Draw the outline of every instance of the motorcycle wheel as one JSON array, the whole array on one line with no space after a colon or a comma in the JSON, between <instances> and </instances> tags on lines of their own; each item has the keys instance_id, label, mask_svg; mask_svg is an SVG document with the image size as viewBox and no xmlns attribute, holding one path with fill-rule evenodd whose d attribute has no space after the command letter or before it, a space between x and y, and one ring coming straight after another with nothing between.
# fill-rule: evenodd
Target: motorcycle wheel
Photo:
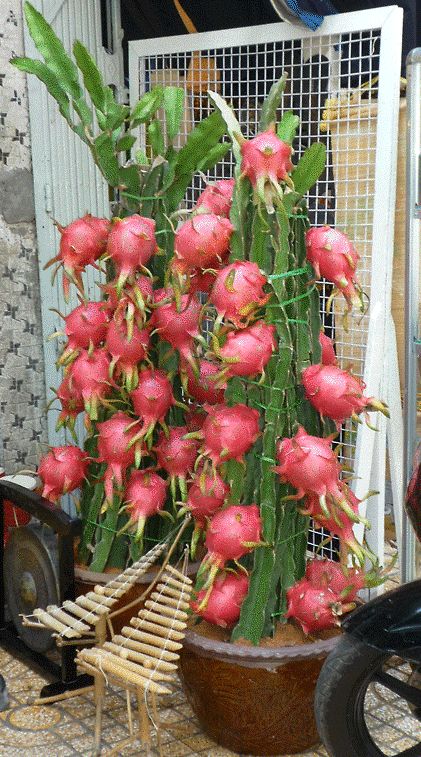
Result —
<instances>
[{"instance_id":1,"label":"motorcycle wheel","mask_svg":"<svg viewBox=\"0 0 421 757\"><path fill-rule=\"evenodd\" d=\"M369 712L367 717L367 694L372 691L372 685L380 696L391 706L398 709L402 718L413 717L413 724L419 724L418 743L394 754L394 757L421 757L421 724L414 714L421 706L421 689L410 684L411 672L409 665L400 658L377 650L351 635L344 634L324 664L317 683L315 698L315 713L318 730L323 743L331 757L383 757L391 753L382 751L382 747L376 741L375 730L371 726ZM407 668L407 673L401 673Z\"/></svg>"}]
</instances>

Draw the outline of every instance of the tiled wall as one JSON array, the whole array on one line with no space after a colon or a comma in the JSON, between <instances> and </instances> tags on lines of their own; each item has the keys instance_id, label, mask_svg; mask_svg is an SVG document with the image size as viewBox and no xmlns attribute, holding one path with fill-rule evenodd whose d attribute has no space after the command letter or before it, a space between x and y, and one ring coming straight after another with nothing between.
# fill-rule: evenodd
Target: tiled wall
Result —
<instances>
[{"instance_id":1,"label":"tiled wall","mask_svg":"<svg viewBox=\"0 0 421 757\"><path fill-rule=\"evenodd\" d=\"M45 395L36 239L34 216L28 105L25 75L9 64L10 56L23 54L23 24L21 0L1 0L0 5L0 319L0 463L9 474L21 468L35 466L46 441Z\"/></svg>"}]
</instances>

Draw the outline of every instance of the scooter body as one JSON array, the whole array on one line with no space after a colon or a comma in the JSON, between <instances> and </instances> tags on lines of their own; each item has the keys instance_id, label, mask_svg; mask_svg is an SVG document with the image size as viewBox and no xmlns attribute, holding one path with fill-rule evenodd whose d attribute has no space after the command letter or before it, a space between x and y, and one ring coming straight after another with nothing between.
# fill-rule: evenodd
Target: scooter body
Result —
<instances>
[{"instance_id":1,"label":"scooter body","mask_svg":"<svg viewBox=\"0 0 421 757\"><path fill-rule=\"evenodd\" d=\"M378 597L357 609L343 621L342 627L345 632L358 638L381 651L397 655L411 661L421 663L421 580L417 580L401 586Z\"/></svg>"}]
</instances>

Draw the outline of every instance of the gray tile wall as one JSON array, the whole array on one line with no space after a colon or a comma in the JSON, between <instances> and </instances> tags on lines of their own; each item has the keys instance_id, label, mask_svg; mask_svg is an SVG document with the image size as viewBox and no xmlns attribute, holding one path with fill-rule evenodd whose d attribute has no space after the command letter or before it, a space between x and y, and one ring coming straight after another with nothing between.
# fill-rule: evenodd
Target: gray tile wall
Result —
<instances>
[{"instance_id":1,"label":"gray tile wall","mask_svg":"<svg viewBox=\"0 0 421 757\"><path fill-rule=\"evenodd\" d=\"M25 75L10 65L9 60L14 54L22 55L24 50L21 0L1 0L0 5L0 278L0 463L9 474L24 467L34 467L46 442L46 409L38 270L32 180L28 103Z\"/></svg>"}]
</instances>

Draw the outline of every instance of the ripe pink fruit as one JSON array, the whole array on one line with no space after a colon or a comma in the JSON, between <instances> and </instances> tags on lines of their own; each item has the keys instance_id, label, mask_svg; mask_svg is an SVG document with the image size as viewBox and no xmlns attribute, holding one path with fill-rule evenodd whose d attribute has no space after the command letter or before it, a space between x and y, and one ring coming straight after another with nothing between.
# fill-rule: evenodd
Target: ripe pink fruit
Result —
<instances>
[{"instance_id":1,"label":"ripe pink fruit","mask_svg":"<svg viewBox=\"0 0 421 757\"><path fill-rule=\"evenodd\" d=\"M108 326L106 341L106 347L112 356L112 360L110 368L110 378L112 376L116 365L118 375L122 377L127 390L130 391L137 386L138 378L138 371L137 364L145 358L147 349L149 344L149 333L147 329L140 330L134 323L130 335L128 324L124 321L119 324L113 319Z\"/></svg>"},{"instance_id":2,"label":"ripe pink fruit","mask_svg":"<svg viewBox=\"0 0 421 757\"><path fill-rule=\"evenodd\" d=\"M118 412L106 421L98 424L98 462L103 462L107 464L104 479L104 485L107 502L112 503L113 497L114 485L120 488L123 484L123 478L128 467L134 464L135 460L136 445L130 445L132 439L137 433L139 429L134 423L131 417L122 412Z\"/></svg>"},{"instance_id":3,"label":"ripe pink fruit","mask_svg":"<svg viewBox=\"0 0 421 757\"><path fill-rule=\"evenodd\" d=\"M188 378L186 386L186 393L197 401L203 404L207 403L211 405L215 404L222 403L224 399L224 391L226 387L226 383L217 386L216 381L212 381L212 377L216 377L220 371L220 367L216 364L204 359L198 360L199 372L199 380L196 379L190 366L185 363L181 367L186 373Z\"/></svg>"},{"instance_id":4,"label":"ripe pink fruit","mask_svg":"<svg viewBox=\"0 0 421 757\"><path fill-rule=\"evenodd\" d=\"M320 332L319 337L319 342L322 350L321 361L323 365L337 365L337 358L335 353L334 346L332 339L327 336L322 332Z\"/></svg>"},{"instance_id":5,"label":"ripe pink fruit","mask_svg":"<svg viewBox=\"0 0 421 757\"><path fill-rule=\"evenodd\" d=\"M166 296L171 296L171 292L163 290L158 290L155 295L155 301L158 305L154 311L150 323L159 333L160 338L167 341L174 348L178 349L181 356L191 363L192 359L193 341L199 334L200 327L199 327L201 311L202 306L196 296L182 295L180 311L178 311L175 300L159 304Z\"/></svg>"},{"instance_id":6,"label":"ripe pink fruit","mask_svg":"<svg viewBox=\"0 0 421 757\"><path fill-rule=\"evenodd\" d=\"M42 459L38 468L38 475L43 484L42 496L54 503L64 494L73 491L81 486L86 475L89 462L86 453L79 448L74 446L68 445L69 446L53 447Z\"/></svg>"},{"instance_id":7,"label":"ripe pink fruit","mask_svg":"<svg viewBox=\"0 0 421 757\"><path fill-rule=\"evenodd\" d=\"M218 273L209 298L209 302L214 305L220 317L225 318L233 323L236 328L244 328L257 309L265 305L271 296L264 293L263 288L267 283L267 279L260 271L256 263L245 261L237 261L225 267Z\"/></svg>"},{"instance_id":8,"label":"ripe pink fruit","mask_svg":"<svg viewBox=\"0 0 421 757\"><path fill-rule=\"evenodd\" d=\"M198 431L202 429L204 422L206 418L206 414L197 406L191 405L188 410L185 414L185 420L188 432Z\"/></svg>"},{"instance_id":9,"label":"ripe pink fruit","mask_svg":"<svg viewBox=\"0 0 421 757\"><path fill-rule=\"evenodd\" d=\"M165 373L159 370L151 369L145 369L140 372L137 388L130 394L133 404L134 412L141 418L143 422L140 434L143 436L149 436L155 428L156 423L164 421L166 415L170 408L174 403L174 398L171 384Z\"/></svg>"},{"instance_id":10,"label":"ripe pink fruit","mask_svg":"<svg viewBox=\"0 0 421 757\"><path fill-rule=\"evenodd\" d=\"M56 394L61 404L61 411L59 415L56 427L57 430L63 426L67 427L72 431L74 431L75 423L77 417L84 409L84 402L82 396L77 390L75 386L72 386L71 378L69 375L65 375L63 380L56 391Z\"/></svg>"},{"instance_id":11,"label":"ripe pink fruit","mask_svg":"<svg viewBox=\"0 0 421 757\"><path fill-rule=\"evenodd\" d=\"M352 376L349 372L342 370L337 365L327 365L319 364L310 366L302 372L302 381L307 398L315 408L321 416L326 416L335 421L338 431L344 421L352 417L358 421L357 415L363 411L372 410L379 410L388 416L388 410L381 402L372 397L365 397L363 393L366 384L359 378Z\"/></svg>"},{"instance_id":12,"label":"ripe pink fruit","mask_svg":"<svg viewBox=\"0 0 421 757\"><path fill-rule=\"evenodd\" d=\"M254 504L249 506L239 505L232 505L214 515L209 524L206 537L206 545L208 553L204 560L219 568L223 567L227 561L239 559L250 551L261 542L261 536L262 524L258 507Z\"/></svg>"},{"instance_id":13,"label":"ripe pink fruit","mask_svg":"<svg viewBox=\"0 0 421 757\"><path fill-rule=\"evenodd\" d=\"M328 588L341 599L345 599L350 602L356 598L358 591L366 586L366 577L364 573L356 568L352 567L346 568L339 563L331 560L313 558L307 563L305 577L311 584L320 588Z\"/></svg>"},{"instance_id":14,"label":"ripe pink fruit","mask_svg":"<svg viewBox=\"0 0 421 757\"><path fill-rule=\"evenodd\" d=\"M288 609L285 616L288 618L294 618L301 626L305 634L334 627L335 625L339 625L339 617L345 611L352 608L354 606L347 607L342 605L337 595L329 588L321 588L312 584L305 577L291 587L287 592Z\"/></svg>"},{"instance_id":15,"label":"ripe pink fruit","mask_svg":"<svg viewBox=\"0 0 421 757\"><path fill-rule=\"evenodd\" d=\"M135 530L136 534L135 541L141 541L146 520L153 515L161 511L165 504L167 488L167 482L158 475L147 469L145 470L136 470L132 471L126 486L124 498L129 516L128 528Z\"/></svg>"},{"instance_id":16,"label":"ripe pink fruit","mask_svg":"<svg viewBox=\"0 0 421 757\"><path fill-rule=\"evenodd\" d=\"M158 249L155 236L155 221L149 218L142 217L136 213L123 219L117 218L113 219L107 246L107 252L112 259L117 273L117 293L120 293L124 284L129 277L134 277L148 262L151 257Z\"/></svg>"},{"instance_id":17,"label":"ripe pink fruit","mask_svg":"<svg viewBox=\"0 0 421 757\"><path fill-rule=\"evenodd\" d=\"M200 195L196 204L196 208L201 208L201 211L215 214L219 216L224 216L228 217L230 212L232 201L232 196L235 184L235 179L230 179L226 180L222 179L208 185Z\"/></svg>"},{"instance_id":18,"label":"ripe pink fruit","mask_svg":"<svg viewBox=\"0 0 421 757\"><path fill-rule=\"evenodd\" d=\"M194 612L210 623L225 628L231 627L236 623L239 618L242 604L248 592L249 584L248 576L243 573L228 573L217 577L207 600L205 608L200 609L201 604L205 598L206 594L206 590L199 591L196 600L191 602L191 606Z\"/></svg>"},{"instance_id":19,"label":"ripe pink fruit","mask_svg":"<svg viewBox=\"0 0 421 757\"><path fill-rule=\"evenodd\" d=\"M275 338L276 326L260 321L249 327L237 332L230 332L224 345L220 350L219 355L228 365L227 377L244 376L252 377L263 372L277 345Z\"/></svg>"},{"instance_id":20,"label":"ripe pink fruit","mask_svg":"<svg viewBox=\"0 0 421 757\"><path fill-rule=\"evenodd\" d=\"M182 273L198 267L203 268L213 267L227 252L231 235L233 231L233 226L227 218L223 218L211 213L197 215L187 221L180 227L175 236L174 248L176 268Z\"/></svg>"},{"instance_id":21,"label":"ripe pink fruit","mask_svg":"<svg viewBox=\"0 0 421 757\"><path fill-rule=\"evenodd\" d=\"M124 319L129 323L135 321L140 328L145 320L145 311L153 302L154 295L153 290L153 283L151 277L144 275L138 275L132 284L126 284L119 296L113 283L101 286L108 298L103 305L111 314L116 322L120 324Z\"/></svg>"},{"instance_id":22,"label":"ripe pink fruit","mask_svg":"<svg viewBox=\"0 0 421 757\"><path fill-rule=\"evenodd\" d=\"M75 220L66 227L56 224L61 236L59 254L48 263L46 267L56 262L63 266L63 289L66 302L69 294L69 283L74 283L83 295L83 285L81 275L87 265L93 265L105 251L110 225L108 219L100 218L87 214L83 217Z\"/></svg>"},{"instance_id":23,"label":"ripe pink fruit","mask_svg":"<svg viewBox=\"0 0 421 757\"><path fill-rule=\"evenodd\" d=\"M206 406L208 415L202 429L204 441L205 454L209 456L216 466L231 459L242 460L244 454L248 451L259 435L259 412L255 409L250 408L243 404L238 404L232 407L221 404L214 406Z\"/></svg>"},{"instance_id":24,"label":"ripe pink fruit","mask_svg":"<svg viewBox=\"0 0 421 757\"><path fill-rule=\"evenodd\" d=\"M250 140L244 140L241 145L242 161L241 166L242 174L248 177L252 185L256 190L259 197L273 212L273 205L268 195L267 184L276 194L280 194L279 181L289 181L288 172L292 169L291 156L292 151L290 146L281 140L273 131L269 129Z\"/></svg>"},{"instance_id":25,"label":"ripe pink fruit","mask_svg":"<svg viewBox=\"0 0 421 757\"><path fill-rule=\"evenodd\" d=\"M83 350L71 365L68 374L70 378L70 386L75 388L77 393L82 396L86 411L90 419L97 420L98 416L98 403L111 392L112 387L109 376L110 366L110 358L104 349L96 349L91 354Z\"/></svg>"},{"instance_id":26,"label":"ripe pink fruit","mask_svg":"<svg viewBox=\"0 0 421 757\"><path fill-rule=\"evenodd\" d=\"M348 237L343 233L328 226L310 228L306 234L307 258L313 267L317 278L322 277L335 284L338 290L342 292L350 308L354 305L362 311L363 305L361 289L355 278L355 271L359 256Z\"/></svg>"},{"instance_id":27,"label":"ripe pink fruit","mask_svg":"<svg viewBox=\"0 0 421 757\"><path fill-rule=\"evenodd\" d=\"M322 509L320 505L320 498L314 494L310 494L306 497L304 514L311 516L314 520L316 524L330 532L330 534L338 536L342 545L347 547L356 557L360 564L363 565L366 557L373 558L370 552L357 541L353 531L354 522L367 522L359 514L359 507L361 502L352 491L343 482L339 482L340 493L342 498L340 503L335 502L335 500L329 498L327 508Z\"/></svg>"},{"instance_id":28,"label":"ripe pink fruit","mask_svg":"<svg viewBox=\"0 0 421 757\"><path fill-rule=\"evenodd\" d=\"M275 469L282 479L297 489L296 499L300 499L306 494L313 493L324 499L328 493L335 499L343 500L340 489L339 480L340 466L331 446L331 438L321 438L307 434L304 428L300 426L296 434L292 439L288 438L281 439L277 446L277 458L280 465Z\"/></svg>"},{"instance_id":29,"label":"ripe pink fruit","mask_svg":"<svg viewBox=\"0 0 421 757\"><path fill-rule=\"evenodd\" d=\"M184 426L170 428L168 438L161 431L155 450L159 467L165 470L172 477L176 477L185 478L188 473L192 471L197 457L198 443L196 440L182 438L188 433L188 429Z\"/></svg>"},{"instance_id":30,"label":"ripe pink fruit","mask_svg":"<svg viewBox=\"0 0 421 757\"><path fill-rule=\"evenodd\" d=\"M186 505L190 510L197 524L200 528L204 528L208 518L212 516L222 507L229 492L229 487L217 473L213 474L207 474L203 472L196 477L188 491L188 496Z\"/></svg>"},{"instance_id":31,"label":"ripe pink fruit","mask_svg":"<svg viewBox=\"0 0 421 757\"><path fill-rule=\"evenodd\" d=\"M100 302L88 302L80 305L73 310L65 319L65 332L68 339L68 343L58 362L60 364L68 363L76 357L80 349L88 349L92 343L95 348L104 340L107 329L108 320L108 316L104 308L104 303Z\"/></svg>"}]
</instances>

